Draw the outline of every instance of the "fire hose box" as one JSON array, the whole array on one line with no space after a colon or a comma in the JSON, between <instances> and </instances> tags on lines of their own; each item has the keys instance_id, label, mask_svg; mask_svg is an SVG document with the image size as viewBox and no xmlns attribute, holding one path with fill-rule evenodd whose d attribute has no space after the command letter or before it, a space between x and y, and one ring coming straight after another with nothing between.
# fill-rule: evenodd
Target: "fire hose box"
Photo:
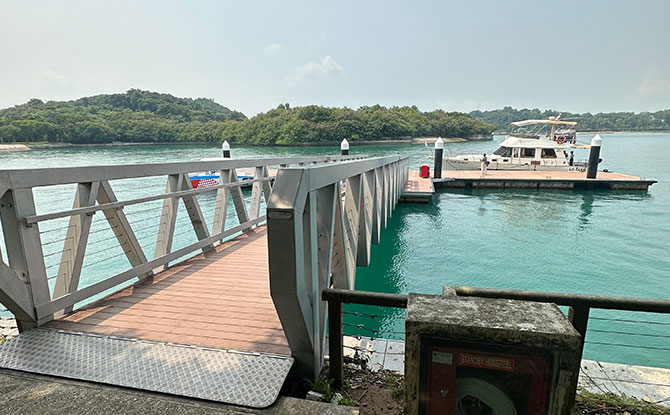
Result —
<instances>
[{"instance_id":1,"label":"fire hose box","mask_svg":"<svg viewBox=\"0 0 670 415\"><path fill-rule=\"evenodd\" d=\"M424 164L420 166L420 177L423 178L429 178L430 176L430 169L428 165L426 164Z\"/></svg>"},{"instance_id":2,"label":"fire hose box","mask_svg":"<svg viewBox=\"0 0 670 415\"><path fill-rule=\"evenodd\" d=\"M405 379L406 413L433 414L458 414L536 415L540 414L569 415L573 405L579 371L581 340L580 336L557 306L553 304L513 300L417 294L409 294L406 322Z\"/></svg>"}]
</instances>

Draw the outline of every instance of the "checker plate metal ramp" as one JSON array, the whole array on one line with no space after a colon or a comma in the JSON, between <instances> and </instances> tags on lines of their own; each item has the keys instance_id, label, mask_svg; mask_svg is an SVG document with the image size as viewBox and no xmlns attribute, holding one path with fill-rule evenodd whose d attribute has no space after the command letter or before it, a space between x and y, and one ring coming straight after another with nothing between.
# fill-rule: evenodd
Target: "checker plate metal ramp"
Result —
<instances>
[{"instance_id":1,"label":"checker plate metal ramp","mask_svg":"<svg viewBox=\"0 0 670 415\"><path fill-rule=\"evenodd\" d=\"M47 329L34 329L25 332L0 345L0 367L36 373L96 382L215 401L257 408L267 407L276 401L280 389L294 361L292 357L189 346L75 332Z\"/></svg>"}]
</instances>

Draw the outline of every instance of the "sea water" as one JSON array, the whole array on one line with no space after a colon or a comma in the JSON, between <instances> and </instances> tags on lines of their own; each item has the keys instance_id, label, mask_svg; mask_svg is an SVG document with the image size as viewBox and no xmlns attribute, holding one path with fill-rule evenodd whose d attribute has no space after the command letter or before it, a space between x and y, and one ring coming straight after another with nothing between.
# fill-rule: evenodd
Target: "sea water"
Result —
<instances>
[{"instance_id":1,"label":"sea water","mask_svg":"<svg viewBox=\"0 0 670 415\"><path fill-rule=\"evenodd\" d=\"M670 285L670 134L603 134L600 168L658 180L648 191L562 190L447 190L439 192L430 204L398 204L379 244L373 245L370 266L357 268L356 289L396 293L417 292L439 294L443 285L456 285L670 299ZM592 310L584 357L593 359L670 368L670 317L658 314ZM0 169L183 161L220 156L220 146L162 146L149 146L49 149L18 152L0 152ZM346 334L403 339L403 310L347 305L344 320ZM105 237L104 220L94 221L93 230L99 229L95 249L89 248L82 278L83 286L92 283L125 260L114 238ZM125 209L148 257L152 257L161 201ZM338 154L338 147L245 147L232 145L233 158L274 157ZM427 156L432 150L420 144L379 146L351 146L351 153L375 156L399 154L409 156L411 168L416 169L421 163L433 164ZM73 185L34 191L39 213L71 208L74 191ZM139 186L131 180L112 183L120 200L163 192L165 178L151 178ZM445 143L447 154L492 152L505 137L496 136L493 141ZM56 241L51 246L63 246L56 236L66 222L40 225L43 239ZM175 235L175 249L195 241L191 231ZM200 195L206 216L213 212L213 195ZM47 257L48 276L56 271L59 255ZM579 134L579 143L589 144L592 135ZM576 159L587 159L588 150L576 150ZM234 213L229 212L231 225L235 225ZM180 221L187 220L181 208ZM45 256L52 250L45 246Z\"/></svg>"}]
</instances>

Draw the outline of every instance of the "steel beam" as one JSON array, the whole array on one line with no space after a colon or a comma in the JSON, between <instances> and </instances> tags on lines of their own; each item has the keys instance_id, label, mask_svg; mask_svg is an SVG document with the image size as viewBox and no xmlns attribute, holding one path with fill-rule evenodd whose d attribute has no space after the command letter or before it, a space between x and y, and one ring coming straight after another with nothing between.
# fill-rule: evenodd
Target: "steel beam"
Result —
<instances>
[{"instance_id":1,"label":"steel beam","mask_svg":"<svg viewBox=\"0 0 670 415\"><path fill-rule=\"evenodd\" d=\"M161 257L167 254L171 251L179 203L179 199L173 196L164 200L162 208L161 219L157 235L157 240L154 255L154 259ZM183 183L183 174L173 174L168 176L166 186L166 193L170 194L175 192L181 188ZM153 271L159 272L167 268L168 264L165 264Z\"/></svg>"},{"instance_id":2,"label":"steel beam","mask_svg":"<svg viewBox=\"0 0 670 415\"><path fill-rule=\"evenodd\" d=\"M241 187L240 186L236 186L231 188L231 195L238 219L239 223L244 223L249 221L249 216L244 199ZM233 169L231 175L231 183L239 183L236 170ZM248 229L243 230L247 231Z\"/></svg>"},{"instance_id":3,"label":"steel beam","mask_svg":"<svg viewBox=\"0 0 670 415\"><path fill-rule=\"evenodd\" d=\"M28 226L22 218L35 214L35 207L32 189L13 189L5 192L0 201L0 218L5 239L9 266L29 287L31 301L32 305L21 304L21 309L28 308L34 309L34 305L51 300L47 280L41 241L38 225ZM37 322L33 320L16 320L21 331L35 326ZM20 313L25 317L25 313Z\"/></svg>"},{"instance_id":4,"label":"steel beam","mask_svg":"<svg viewBox=\"0 0 670 415\"><path fill-rule=\"evenodd\" d=\"M205 219L203 215L196 195L183 195L182 200L189 216L190 221L197 238L199 241L210 237L210 235ZM187 174L184 174L181 182L182 184L182 190L188 190L193 188ZM205 246L202 248L203 252L213 249L215 245L211 244Z\"/></svg>"},{"instance_id":5,"label":"steel beam","mask_svg":"<svg viewBox=\"0 0 670 415\"><path fill-rule=\"evenodd\" d=\"M230 191L228 187L222 187L217 190L214 215L212 230L212 234L216 234L221 232L225 229L225 225L227 216L227 209L230 197ZM231 178L231 170L221 170L219 173L219 184L226 184L230 182Z\"/></svg>"},{"instance_id":6,"label":"steel beam","mask_svg":"<svg viewBox=\"0 0 670 415\"><path fill-rule=\"evenodd\" d=\"M83 214L79 215L71 216L67 230L58 271L53 293L54 298L60 297L77 289L79 282L92 220L92 214ZM73 208L77 208L85 206L90 206L95 204L98 196L98 191L100 186L99 182L78 183L73 204ZM71 307L69 307L57 314L67 313L71 311Z\"/></svg>"}]
</instances>

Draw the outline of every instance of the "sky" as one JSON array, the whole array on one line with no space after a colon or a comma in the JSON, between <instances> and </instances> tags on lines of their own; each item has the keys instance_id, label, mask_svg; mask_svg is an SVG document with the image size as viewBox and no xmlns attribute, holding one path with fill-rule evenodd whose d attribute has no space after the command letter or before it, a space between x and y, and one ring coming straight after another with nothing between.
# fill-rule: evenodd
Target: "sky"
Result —
<instances>
[{"instance_id":1,"label":"sky","mask_svg":"<svg viewBox=\"0 0 670 415\"><path fill-rule=\"evenodd\" d=\"M118 93L134 88L172 94L181 97L206 97L251 116L288 102L291 106L316 105L357 108L366 105L416 105L422 110L472 111L501 108L505 106L563 110L572 112L653 111L670 108L670 1L569 0L557 1L336 1L111 1L0 1L0 109L20 104L32 99L65 100L105 93Z\"/></svg>"}]
</instances>

